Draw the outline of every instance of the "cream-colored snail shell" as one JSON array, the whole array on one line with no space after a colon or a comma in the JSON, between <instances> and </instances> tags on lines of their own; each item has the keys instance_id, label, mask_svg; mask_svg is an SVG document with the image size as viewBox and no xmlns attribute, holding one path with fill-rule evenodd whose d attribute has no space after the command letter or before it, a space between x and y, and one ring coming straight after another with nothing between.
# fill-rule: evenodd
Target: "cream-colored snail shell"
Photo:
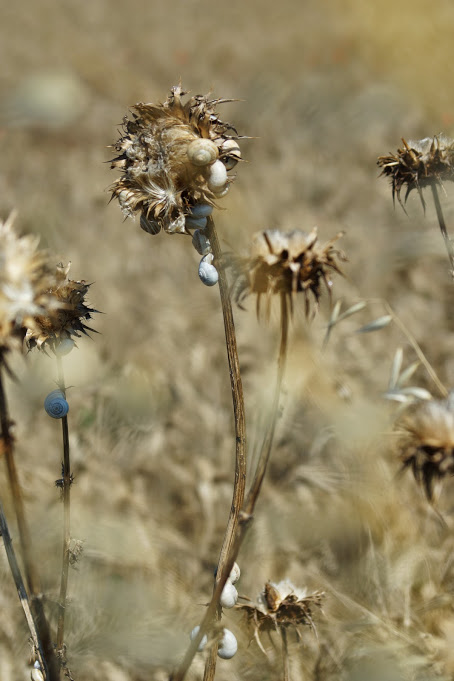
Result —
<instances>
[{"instance_id":1,"label":"cream-colored snail shell","mask_svg":"<svg viewBox=\"0 0 454 681\"><path fill-rule=\"evenodd\" d=\"M222 143L220 151L223 158L223 162L227 170L231 170L238 162L241 158L241 152L240 148L238 144L235 140L231 139L227 139Z\"/></svg>"},{"instance_id":2,"label":"cream-colored snail shell","mask_svg":"<svg viewBox=\"0 0 454 681\"><path fill-rule=\"evenodd\" d=\"M203 257L199 264L198 273L199 277L203 284L207 286L214 286L218 282L219 276L216 266L212 265L213 259L213 253L209 253Z\"/></svg>"},{"instance_id":3,"label":"cream-colored snail shell","mask_svg":"<svg viewBox=\"0 0 454 681\"><path fill-rule=\"evenodd\" d=\"M68 414L69 409L69 405L62 391L57 389L48 394L44 402L44 407L47 414L53 418L58 419L62 418Z\"/></svg>"},{"instance_id":4,"label":"cream-colored snail shell","mask_svg":"<svg viewBox=\"0 0 454 681\"><path fill-rule=\"evenodd\" d=\"M236 654L238 647L237 639L233 633L229 629L224 628L223 632L223 636L220 642L218 650L218 656L223 659L230 659Z\"/></svg>"},{"instance_id":5,"label":"cream-colored snail shell","mask_svg":"<svg viewBox=\"0 0 454 681\"><path fill-rule=\"evenodd\" d=\"M231 584L234 584L239 580L241 573L239 566L236 562L235 562L230 573L228 580Z\"/></svg>"},{"instance_id":6,"label":"cream-colored snail shell","mask_svg":"<svg viewBox=\"0 0 454 681\"><path fill-rule=\"evenodd\" d=\"M35 661L33 669L31 671L31 681L44 681L44 677L41 670L41 666L39 662Z\"/></svg>"},{"instance_id":7,"label":"cream-colored snail shell","mask_svg":"<svg viewBox=\"0 0 454 681\"><path fill-rule=\"evenodd\" d=\"M221 594L220 601L221 606L226 609L233 608L236 604L238 600L238 594L237 590L233 584L228 580L225 585Z\"/></svg>"},{"instance_id":8,"label":"cream-colored snail shell","mask_svg":"<svg viewBox=\"0 0 454 681\"><path fill-rule=\"evenodd\" d=\"M218 157L219 153L217 145L212 141L208 139L199 138L189 144L187 150L187 154L190 161L193 165L200 166L212 165Z\"/></svg>"},{"instance_id":9,"label":"cream-colored snail shell","mask_svg":"<svg viewBox=\"0 0 454 681\"><path fill-rule=\"evenodd\" d=\"M209 170L207 183L209 188L216 193L223 189L227 182L227 171L226 167L222 161L216 160L211 166Z\"/></svg>"},{"instance_id":10,"label":"cream-colored snail shell","mask_svg":"<svg viewBox=\"0 0 454 681\"><path fill-rule=\"evenodd\" d=\"M206 633L202 638L200 644L199 642L198 650L199 652L203 651L203 650L207 643L208 639ZM197 627L194 627L190 634L190 639L193 640L197 635L200 629L200 626L195 626Z\"/></svg>"}]
</instances>

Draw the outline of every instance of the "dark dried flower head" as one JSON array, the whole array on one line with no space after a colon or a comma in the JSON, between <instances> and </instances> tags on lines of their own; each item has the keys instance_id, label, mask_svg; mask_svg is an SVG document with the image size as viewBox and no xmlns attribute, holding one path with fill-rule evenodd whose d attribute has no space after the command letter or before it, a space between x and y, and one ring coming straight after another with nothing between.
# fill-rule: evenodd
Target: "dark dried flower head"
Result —
<instances>
[{"instance_id":1,"label":"dark dried flower head","mask_svg":"<svg viewBox=\"0 0 454 681\"><path fill-rule=\"evenodd\" d=\"M312 614L314 606L320 608L325 594L320 591L310 593L305 589L298 589L287 579L275 584L270 581L266 583L263 591L259 595L255 604L237 604L236 608L243 612L249 625L253 628L254 633L260 645L259 633L275 631L281 628L293 627L296 631L302 625L310 626L315 629Z\"/></svg>"},{"instance_id":2,"label":"dark dried flower head","mask_svg":"<svg viewBox=\"0 0 454 681\"><path fill-rule=\"evenodd\" d=\"M56 312L55 302L49 295L49 290L55 283L55 274L49 263L47 252L37 250L39 238L30 235L18 237L13 228L14 217L13 213L5 222L0 222L0 350L10 349L14 346L20 346L24 337L26 328L37 330L36 315L43 314L51 315Z\"/></svg>"},{"instance_id":3,"label":"dark dried flower head","mask_svg":"<svg viewBox=\"0 0 454 681\"><path fill-rule=\"evenodd\" d=\"M272 294L285 294L291 303L294 295L301 291L305 295L306 315L309 315L311 295L317 307L321 293L321 281L325 284L327 291L331 290L330 270L342 274L337 263L337 259L345 260L345 256L333 246L341 234L323 245L318 242L317 229L315 228L309 233L297 230L287 233L276 230L267 230L254 234L249 257L236 259L232 262L235 279L233 290L234 299L240 306L248 294L257 294L257 309L259 313L261 296L266 295L269 307Z\"/></svg>"},{"instance_id":4,"label":"dark dried flower head","mask_svg":"<svg viewBox=\"0 0 454 681\"><path fill-rule=\"evenodd\" d=\"M433 489L434 481L442 478L448 474L454 474L454 395L452 394L445 400L431 400L419 403L410 407L400 420L397 425L402 434L398 444L400 454L404 468L411 467L416 481L423 485L428 500L433 501Z\"/></svg>"},{"instance_id":5,"label":"dark dried flower head","mask_svg":"<svg viewBox=\"0 0 454 681\"><path fill-rule=\"evenodd\" d=\"M226 194L232 179L226 175L241 157L237 132L233 126L220 120L216 111L217 105L233 100L217 99L210 100L208 96L196 95L183 103L182 99L186 93L178 86L173 88L164 104L148 104L140 103L133 106L133 119L124 118L123 135L113 147L119 154L112 162L111 167L121 169L122 175L112 186L112 196L117 198L125 215L132 216L136 211L141 213L141 227L154 235L162 229L170 233L187 233L185 219L190 214L192 206L198 203L214 205L215 200Z\"/></svg>"},{"instance_id":6,"label":"dark dried flower head","mask_svg":"<svg viewBox=\"0 0 454 681\"><path fill-rule=\"evenodd\" d=\"M71 263L65 266L61 264L57 265L55 272L55 284L46 292L54 302L57 309L53 315L39 315L34 318L34 324L27 331L25 339L29 348L38 347L39 349L56 351L63 342L74 337L78 338L83 334L88 335L87 331L96 331L83 322L90 319L96 310L88 306L85 298L91 285L83 281L74 281L67 278Z\"/></svg>"},{"instance_id":7,"label":"dark dried flower head","mask_svg":"<svg viewBox=\"0 0 454 681\"><path fill-rule=\"evenodd\" d=\"M440 134L431 138L425 138L419 141L411 141L407 142L402 138L403 148L397 150L397 153L379 157L377 163L382 169L382 174L390 177L392 186L393 198L396 196L401 204L401 193L402 187L406 186L405 201L412 189L417 189L423 203L422 188L434 182L441 184L445 180L454 180L454 140Z\"/></svg>"}]
</instances>

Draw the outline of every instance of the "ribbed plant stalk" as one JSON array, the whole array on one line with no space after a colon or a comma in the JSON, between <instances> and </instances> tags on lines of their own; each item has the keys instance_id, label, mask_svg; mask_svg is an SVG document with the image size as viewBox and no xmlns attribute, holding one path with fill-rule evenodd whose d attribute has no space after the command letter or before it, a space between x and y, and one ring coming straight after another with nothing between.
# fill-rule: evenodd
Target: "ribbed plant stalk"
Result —
<instances>
[{"instance_id":1,"label":"ribbed plant stalk","mask_svg":"<svg viewBox=\"0 0 454 681\"><path fill-rule=\"evenodd\" d=\"M434 179L430 185L440 228L444 241L451 267L451 274L454 279L454 250L452 242L448 234L440 201L438 193L437 183Z\"/></svg>"},{"instance_id":2,"label":"ribbed plant stalk","mask_svg":"<svg viewBox=\"0 0 454 681\"><path fill-rule=\"evenodd\" d=\"M66 664L66 658L64 642L65 620L70 558L70 498L71 476L70 451L69 440L68 419L66 415L61 419L62 425L62 435L63 453L62 476L63 516L63 533L61 573L58 612L57 635L57 652L62 663ZM61 355L56 355L58 379L58 387L62 391L66 399L66 390Z\"/></svg>"},{"instance_id":3,"label":"ribbed plant stalk","mask_svg":"<svg viewBox=\"0 0 454 681\"><path fill-rule=\"evenodd\" d=\"M285 627L280 627L280 631L282 644L283 670L283 681L289 681L290 678L289 673L289 658L288 651L287 632Z\"/></svg>"},{"instance_id":4,"label":"ribbed plant stalk","mask_svg":"<svg viewBox=\"0 0 454 681\"><path fill-rule=\"evenodd\" d=\"M222 308L234 414L235 434L235 466L233 496L225 534L219 557L213 594L197 635L191 643L182 662L172 677L176 681L182 681L186 674L204 635L221 616L219 600L233 565L231 558L233 554L236 536L245 494L246 474L246 430L244 401L234 322L228 282L222 262L222 253L213 219L208 216L207 223L207 231L214 257L214 261L219 273L219 288ZM217 643L212 648L205 668L204 681L213 680L216 667Z\"/></svg>"},{"instance_id":5,"label":"ribbed plant stalk","mask_svg":"<svg viewBox=\"0 0 454 681\"><path fill-rule=\"evenodd\" d=\"M9 415L8 405L3 382L3 374L5 366L4 355L0 355L0 418L2 445L3 452L6 462L9 484L17 521L20 540L22 558L27 586L30 597L31 608L40 645L44 658L44 673L47 681L58 681L60 676L60 668L54 652L49 626L44 612L40 582L34 561L31 537L26 519L23 498L14 456L14 438L11 432L12 422Z\"/></svg>"}]
</instances>

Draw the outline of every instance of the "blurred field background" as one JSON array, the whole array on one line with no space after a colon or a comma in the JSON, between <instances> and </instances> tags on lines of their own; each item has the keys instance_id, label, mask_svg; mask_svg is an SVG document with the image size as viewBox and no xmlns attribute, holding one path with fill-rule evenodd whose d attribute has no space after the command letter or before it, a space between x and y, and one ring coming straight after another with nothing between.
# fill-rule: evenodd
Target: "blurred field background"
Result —
<instances>
[{"instance_id":1,"label":"blurred field background","mask_svg":"<svg viewBox=\"0 0 454 681\"><path fill-rule=\"evenodd\" d=\"M329 0L209 3L204 0L55 2L25 0L3 6L0 34L0 218L18 209L18 231L36 233L59 260L72 261L71 276L93 282L89 300L101 313L92 324L101 334L85 340L65 360L70 406L70 433L75 480L72 490L72 535L84 542L84 554L69 580L68 663L76 681L162 681L186 649L189 631L200 621L208 598L231 501L234 445L230 393L217 289L203 288L197 277L198 258L187 237L146 234L110 201L107 189L115 177L108 164L123 116L136 101L162 101L179 79L189 91L241 100L222 107L221 116L251 138L241 145L246 162L215 220L225 248L240 253L259 228L318 229L323 242L342 230L346 280L336 277L332 297L344 299L344 308L362 299L375 299L368 309L338 325L324 354L320 350L329 314L328 298L311 326L297 310L275 451L252 529L240 556L240 595L255 598L267 580L291 579L296 586L326 591L323 613L316 616L318 638L307 628L300 644L290 636L292 681L454 679L454 595L452 487L448 480L438 503L448 527L429 509L410 474L396 477L400 465L393 453L392 422L399 406L382 400L396 348L403 347L405 366L416 359L405 337L394 325L371 335L356 335L355 328L385 313L379 299L387 300L413 335L448 389L454 382L453 315L454 290L430 199L425 216L415 192L404 211L393 205L388 181L378 178L376 157L398 148L401 137L417 139L442 132L454 134L453 2ZM35 551L50 609L58 594L62 509L54 480L60 476L60 427L43 412L42 401L55 384L55 364L50 358L35 353L12 361L19 381L8 386L17 439L18 464L34 538ZM250 453L255 452L273 379L278 315L267 325L256 321L252 300L247 311L235 311L247 407ZM29 679L27 631L3 552L0 558L0 681ZM268 660L245 630L238 612L228 611L224 619L240 641L236 658L218 663L218 681L280 679L281 653L264 637ZM447 186L443 204L447 221L454 231L453 191ZM438 394L421 367L411 382ZM188 679L202 679L204 658L198 655ZM11 504L5 507L18 546Z\"/></svg>"}]
</instances>

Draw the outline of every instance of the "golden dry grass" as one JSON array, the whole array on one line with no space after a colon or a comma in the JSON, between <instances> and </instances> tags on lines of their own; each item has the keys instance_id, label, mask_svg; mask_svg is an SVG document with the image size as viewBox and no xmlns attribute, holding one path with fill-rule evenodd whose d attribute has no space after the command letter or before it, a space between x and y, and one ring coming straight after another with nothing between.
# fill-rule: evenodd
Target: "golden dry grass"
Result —
<instances>
[{"instance_id":1,"label":"golden dry grass","mask_svg":"<svg viewBox=\"0 0 454 681\"><path fill-rule=\"evenodd\" d=\"M335 1L230 3L186 2L24 2L4 8L0 35L0 217L18 208L17 227L42 236L42 244L72 263L72 276L94 282L89 301L105 314L95 320L101 336L82 341L65 362L69 389L71 445L75 478L72 498L73 536L84 540L84 553L77 570L70 573L67 659L77 681L165 679L165 672L184 652L190 631L203 615L230 505L233 463L231 404L218 293L198 284L196 255L186 237L148 236L108 201L110 144L130 103L162 100L179 78L189 90L245 100L225 107L241 133L259 138L242 144L246 159L216 221L224 246L240 253L257 229L318 229L322 242L344 229L347 282L336 281L334 296L344 296L346 306L362 298L386 298L416 338L447 388L453 384L453 287L430 200L425 218L416 196L409 197L408 216L393 207L386 179L377 180L376 156L396 149L402 137L417 139L442 131L451 136L454 123L452 3ZM391 423L398 407L382 400L395 350L402 345L407 365L416 358L404 336L393 326L371 335L354 335L355 328L384 313L379 303L338 325L324 355L321 346L329 311L326 299L321 314L308 329L301 313L296 315L277 441L252 530L240 556L240 594L254 598L267 580L283 579L327 593L324 615L317 618L319 640L307 629L302 646L290 639L291 679L312 681L453 678L452 484L446 482L440 504L448 529L430 511L410 475L395 478L399 466L392 453ZM60 476L60 429L45 415L41 402L56 380L52 361L32 354L13 363L20 381L8 385L18 444L18 464L45 590L50 600L58 595L61 508L54 480ZM277 329L257 324L251 304L249 312L235 312L248 411L250 452L260 439L261 414L271 396ZM3 552L0 558L0 679L10 681L29 678L27 633ZM216 679L279 679L280 655L265 639L269 660L249 640L235 611L225 616L241 645L233 661L219 661ZM56 94L54 121L31 105L29 75L63 74L69 86L63 99ZM448 227L454 224L453 193L448 186L444 206ZM421 368L412 382L437 393ZM188 678L201 679L204 658L198 655Z\"/></svg>"}]
</instances>

